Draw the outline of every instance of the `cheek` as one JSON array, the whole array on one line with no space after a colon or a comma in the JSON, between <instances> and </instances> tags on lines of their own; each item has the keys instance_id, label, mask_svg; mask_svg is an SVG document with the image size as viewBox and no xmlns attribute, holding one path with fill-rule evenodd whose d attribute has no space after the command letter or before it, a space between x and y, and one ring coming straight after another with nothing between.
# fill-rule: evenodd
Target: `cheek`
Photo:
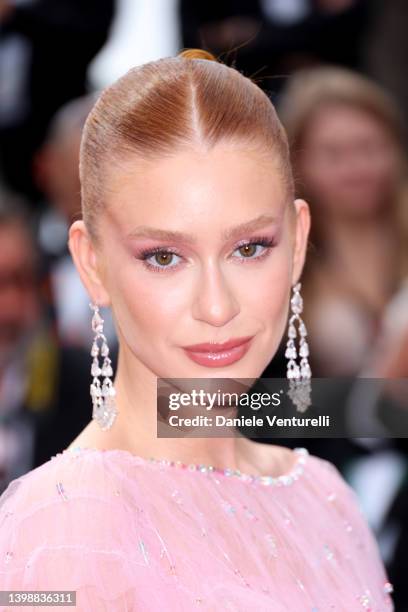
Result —
<instances>
[{"instance_id":1,"label":"cheek","mask_svg":"<svg viewBox=\"0 0 408 612\"><path fill-rule=\"evenodd\" d=\"M173 280L173 287L168 279L156 278L161 273L137 274L135 270L128 271L124 270L116 280L116 287L114 301L115 315L125 337L130 341L130 336L134 336L136 342L143 338L153 342L155 338L165 339L180 321L182 306L182 287Z\"/></svg>"},{"instance_id":2,"label":"cheek","mask_svg":"<svg viewBox=\"0 0 408 612\"><path fill-rule=\"evenodd\" d=\"M338 169L334 166L330 165L327 170L318 174L314 183L314 191L318 194L320 193L324 196L331 197L329 196L335 195L337 191L341 188L343 181L342 176Z\"/></svg>"},{"instance_id":3,"label":"cheek","mask_svg":"<svg viewBox=\"0 0 408 612\"><path fill-rule=\"evenodd\" d=\"M379 159L372 171L373 181L377 181L379 185L385 188L390 188L398 179L399 173L399 169L398 160L393 156L385 156Z\"/></svg>"},{"instance_id":4,"label":"cheek","mask_svg":"<svg viewBox=\"0 0 408 612\"><path fill-rule=\"evenodd\" d=\"M124 266L122 261L115 274L109 274L114 281L111 285L112 307L119 333L133 352L145 361L150 363L150 354L168 344L178 344L180 338L184 340L192 333L196 331L194 325L201 325L195 321L192 315L197 277L182 270L170 274L140 271L132 263ZM239 305L239 318L243 329L256 331L259 335L259 341L266 356L278 346L285 328L290 290L291 268L291 245L287 236L277 247L273 248L268 258L260 264L256 263L235 264L225 270L225 277Z\"/></svg>"},{"instance_id":5,"label":"cheek","mask_svg":"<svg viewBox=\"0 0 408 612\"><path fill-rule=\"evenodd\" d=\"M274 249L270 257L270 262L258 271L245 275L245 292L243 296L243 303L247 316L257 320L259 329L266 333L267 342L279 343L285 327L288 309L288 305L291 286L291 267L292 257L289 244L284 244Z\"/></svg>"}]
</instances>

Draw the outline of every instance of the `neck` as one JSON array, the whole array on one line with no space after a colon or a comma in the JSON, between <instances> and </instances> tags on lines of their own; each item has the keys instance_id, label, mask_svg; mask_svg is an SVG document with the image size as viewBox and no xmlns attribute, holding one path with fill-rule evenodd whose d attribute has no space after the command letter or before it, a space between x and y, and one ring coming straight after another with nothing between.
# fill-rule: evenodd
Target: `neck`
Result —
<instances>
[{"instance_id":1,"label":"neck","mask_svg":"<svg viewBox=\"0 0 408 612\"><path fill-rule=\"evenodd\" d=\"M220 467L231 467L232 469L253 470L252 458L254 443L237 432L236 437L220 437L197 438L181 437L157 437L158 422L157 413L157 377L140 362L120 348L117 371L114 383L116 391L116 404L118 412L115 422L110 430L103 432L95 422L90 422L94 443L105 449L120 448L139 456L161 458L188 463L198 463ZM164 436L163 429L159 432Z\"/></svg>"}]
</instances>

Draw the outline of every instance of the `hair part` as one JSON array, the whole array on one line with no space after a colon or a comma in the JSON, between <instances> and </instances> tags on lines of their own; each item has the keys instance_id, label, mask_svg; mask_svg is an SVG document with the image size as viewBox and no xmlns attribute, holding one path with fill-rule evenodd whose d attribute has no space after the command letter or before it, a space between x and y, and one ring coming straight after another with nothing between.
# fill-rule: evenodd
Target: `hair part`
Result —
<instances>
[{"instance_id":1,"label":"hair part","mask_svg":"<svg viewBox=\"0 0 408 612\"><path fill-rule=\"evenodd\" d=\"M294 189L287 136L271 101L258 85L235 69L220 62L209 52L199 49L186 49L176 57L163 58L133 68L102 92L87 118L82 135L80 155L80 172L83 219L92 238L97 242L97 217L106 205L106 178L111 168L131 155L146 160L153 160L193 148L208 151L220 142L242 145L276 157L287 191L289 201L294 199Z\"/></svg>"}]
</instances>

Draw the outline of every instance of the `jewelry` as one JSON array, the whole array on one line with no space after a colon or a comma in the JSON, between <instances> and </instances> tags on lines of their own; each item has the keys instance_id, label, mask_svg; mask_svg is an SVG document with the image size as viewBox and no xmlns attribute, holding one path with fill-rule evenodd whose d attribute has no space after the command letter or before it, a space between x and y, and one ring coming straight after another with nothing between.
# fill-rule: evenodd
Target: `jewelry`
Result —
<instances>
[{"instance_id":1,"label":"jewelry","mask_svg":"<svg viewBox=\"0 0 408 612\"><path fill-rule=\"evenodd\" d=\"M93 406L92 418L96 420L103 432L111 427L118 413L116 408L115 399L116 392L110 377L113 376L111 361L109 357L109 349L105 335L103 333L103 325L104 321L99 312L99 308L97 304L90 303L89 306L94 312L92 319L92 329L95 335L91 350L91 355L93 359L91 367L91 373L93 380L90 386L90 390ZM99 353L104 359L102 367L99 366ZM102 386L98 376L104 376ZM101 341L101 346L97 345L99 340Z\"/></svg>"},{"instance_id":2,"label":"jewelry","mask_svg":"<svg viewBox=\"0 0 408 612\"><path fill-rule=\"evenodd\" d=\"M309 453L308 449L304 447L295 447L293 451L296 457L295 462L290 471L279 476L261 475L256 475L244 473L237 469L227 468L221 468L210 465L191 463L187 464L181 461L165 459L159 459L154 457L144 458L133 454L126 450L116 449L105 450L78 446L66 449L56 455L56 457L70 453L75 456L85 452L120 453L125 457L140 464L149 464L163 470L169 467L179 468L193 472L197 472L209 475L213 474L215 476L221 475L230 478L237 478L250 484L272 486L289 486L299 479L304 472L305 465L308 459Z\"/></svg>"},{"instance_id":3,"label":"jewelry","mask_svg":"<svg viewBox=\"0 0 408 612\"><path fill-rule=\"evenodd\" d=\"M288 359L287 370L287 378L289 381L289 389L288 394L292 401L296 406L298 411L304 412L311 403L310 397L311 389L311 369L308 361L309 351L309 347L306 340L307 332L306 326L300 316L303 309L303 300L300 293L301 285L299 281L293 288L293 293L290 301L292 314L289 320L288 331L288 337L285 354ZM298 324L298 331L300 336L299 349L300 363L298 364L296 360L298 353L295 344L295 339L297 338L296 321Z\"/></svg>"}]
</instances>

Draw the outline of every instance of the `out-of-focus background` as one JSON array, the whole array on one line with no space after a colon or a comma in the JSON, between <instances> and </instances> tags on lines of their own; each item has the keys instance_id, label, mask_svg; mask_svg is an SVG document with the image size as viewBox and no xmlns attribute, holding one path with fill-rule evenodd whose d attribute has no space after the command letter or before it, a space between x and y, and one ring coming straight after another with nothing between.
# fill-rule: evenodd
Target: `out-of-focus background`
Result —
<instances>
[{"instance_id":1,"label":"out-of-focus background","mask_svg":"<svg viewBox=\"0 0 408 612\"><path fill-rule=\"evenodd\" d=\"M165 56L174 56L184 47L204 47L257 82L275 104L289 135L298 196L309 200L313 217L312 235L301 287L314 377L408 378L408 196L406 166L408 138L408 81L405 76L408 57L408 5L402 0L223 0L200 2L181 0L0 0L0 492L16 477L41 464L66 447L92 417L89 393L92 337L90 303L66 248L69 223L80 217L78 158L82 126L99 92L133 66ZM394 589L395 610L408 611L408 451L406 438L284 439L288 446L305 445L312 452L334 462L354 489L375 534ZM285 376L284 343L262 376ZM111 313L102 312L114 366L117 355L117 342Z\"/></svg>"}]
</instances>

